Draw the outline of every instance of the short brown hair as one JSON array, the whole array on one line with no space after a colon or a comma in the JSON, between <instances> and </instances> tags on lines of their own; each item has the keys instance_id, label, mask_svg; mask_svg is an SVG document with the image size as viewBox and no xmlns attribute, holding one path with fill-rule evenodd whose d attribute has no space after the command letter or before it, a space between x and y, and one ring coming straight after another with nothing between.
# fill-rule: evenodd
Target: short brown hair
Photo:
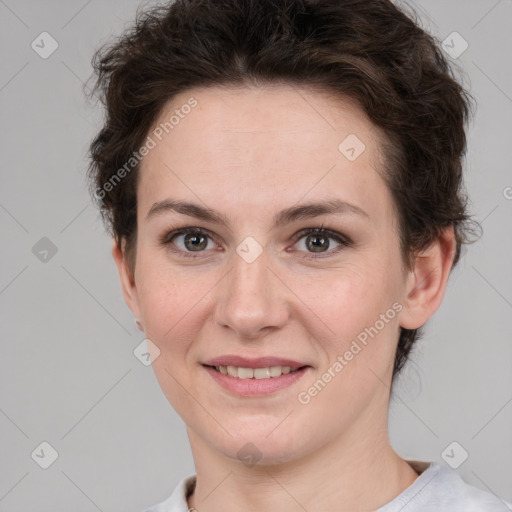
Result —
<instances>
[{"instance_id":1,"label":"short brown hair","mask_svg":"<svg viewBox=\"0 0 512 512\"><path fill-rule=\"evenodd\" d=\"M400 241L404 268L411 268L417 251L425 248L448 226L453 226L456 238L455 265L459 259L461 244L470 242L473 224L466 210L467 201L463 188L462 160L466 150L465 126L471 112L471 97L458 82L439 44L418 25L414 13L407 14L388 0L177 0L169 4L138 11L134 24L118 38L96 51L92 62L97 78L92 94L98 90L106 109L104 124L90 146L89 184L93 199L99 207L107 229L123 250L133 271L135 264L138 163L115 184L112 179L140 147L165 104L177 94L197 86L242 86L252 84L285 83L303 85L354 100L386 135L387 143L382 149L386 161L382 171L393 197L399 220ZM400 371L421 331L401 328L394 368L394 376Z\"/></svg>"}]
</instances>

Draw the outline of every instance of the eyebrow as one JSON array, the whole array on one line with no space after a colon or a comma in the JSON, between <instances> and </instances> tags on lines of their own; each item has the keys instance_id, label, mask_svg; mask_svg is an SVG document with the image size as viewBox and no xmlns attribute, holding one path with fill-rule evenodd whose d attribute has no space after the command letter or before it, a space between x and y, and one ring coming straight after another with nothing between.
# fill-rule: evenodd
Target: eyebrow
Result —
<instances>
[{"instance_id":1,"label":"eyebrow","mask_svg":"<svg viewBox=\"0 0 512 512\"><path fill-rule=\"evenodd\" d=\"M273 219L273 226L278 227L299 220L317 217L322 215L331 214L356 214L369 218L368 214L358 206L338 199L316 202L310 202L287 208L275 215ZM146 217L146 222L152 218L170 211L197 218L198 219L229 227L230 223L226 216L213 209L189 202L170 199L166 199L153 204Z\"/></svg>"}]
</instances>

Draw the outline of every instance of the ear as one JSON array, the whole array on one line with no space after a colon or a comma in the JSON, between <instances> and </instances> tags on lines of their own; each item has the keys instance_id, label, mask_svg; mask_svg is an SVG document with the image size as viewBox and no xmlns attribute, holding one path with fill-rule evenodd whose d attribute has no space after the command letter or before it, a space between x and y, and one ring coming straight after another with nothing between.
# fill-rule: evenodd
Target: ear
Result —
<instances>
[{"instance_id":1,"label":"ear","mask_svg":"<svg viewBox=\"0 0 512 512\"><path fill-rule=\"evenodd\" d=\"M136 319L140 319L140 310L134 276L131 271L124 255L125 241L124 239L122 243L122 249L119 248L115 239L114 238L112 248L112 255L116 264L120 277L123 294L126 303L134 315Z\"/></svg>"},{"instance_id":2,"label":"ear","mask_svg":"<svg viewBox=\"0 0 512 512\"><path fill-rule=\"evenodd\" d=\"M406 293L400 317L400 326L407 329L416 329L424 325L440 306L443 298L455 255L456 243L453 226L449 226L442 233L428 248L417 255L415 260L414 269L408 273L406 281Z\"/></svg>"}]
</instances>

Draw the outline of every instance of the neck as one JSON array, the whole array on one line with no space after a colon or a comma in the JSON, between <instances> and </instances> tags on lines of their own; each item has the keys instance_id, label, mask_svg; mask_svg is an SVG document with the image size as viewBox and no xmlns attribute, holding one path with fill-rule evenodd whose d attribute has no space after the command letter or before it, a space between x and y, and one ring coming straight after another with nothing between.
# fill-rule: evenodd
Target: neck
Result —
<instances>
[{"instance_id":1,"label":"neck","mask_svg":"<svg viewBox=\"0 0 512 512\"><path fill-rule=\"evenodd\" d=\"M340 512L352 512L360 510L375 510L389 502L414 482L418 475L409 464L396 454L389 443L387 427L381 425L379 431L372 436L361 437L360 432L351 432L324 444L310 453L288 462L247 467L240 461L224 456L207 444L192 430L188 429L197 475L195 491L188 501L189 506L200 512L212 512L220 510L224 512L274 510L285 512L295 512L300 509L309 510L336 510Z\"/></svg>"}]
</instances>

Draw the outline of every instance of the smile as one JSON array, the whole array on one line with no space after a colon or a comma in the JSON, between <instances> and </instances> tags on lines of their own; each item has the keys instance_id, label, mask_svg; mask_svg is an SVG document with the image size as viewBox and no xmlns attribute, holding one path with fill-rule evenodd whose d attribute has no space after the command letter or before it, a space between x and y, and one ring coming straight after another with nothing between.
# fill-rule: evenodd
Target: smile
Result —
<instances>
[{"instance_id":1,"label":"smile","mask_svg":"<svg viewBox=\"0 0 512 512\"><path fill-rule=\"evenodd\" d=\"M310 366L305 366L294 368L282 366L277 366L253 368L230 366L212 366L203 364L202 366L207 372L216 384L225 391L238 396L253 397L260 397L272 394L284 389L290 387L307 374L314 369Z\"/></svg>"},{"instance_id":2,"label":"smile","mask_svg":"<svg viewBox=\"0 0 512 512\"><path fill-rule=\"evenodd\" d=\"M257 368L238 367L229 365L230 366L214 366L215 370L225 375L227 375L241 379L262 379L275 378L298 371L300 368L291 369L289 366L277 366Z\"/></svg>"}]
</instances>

